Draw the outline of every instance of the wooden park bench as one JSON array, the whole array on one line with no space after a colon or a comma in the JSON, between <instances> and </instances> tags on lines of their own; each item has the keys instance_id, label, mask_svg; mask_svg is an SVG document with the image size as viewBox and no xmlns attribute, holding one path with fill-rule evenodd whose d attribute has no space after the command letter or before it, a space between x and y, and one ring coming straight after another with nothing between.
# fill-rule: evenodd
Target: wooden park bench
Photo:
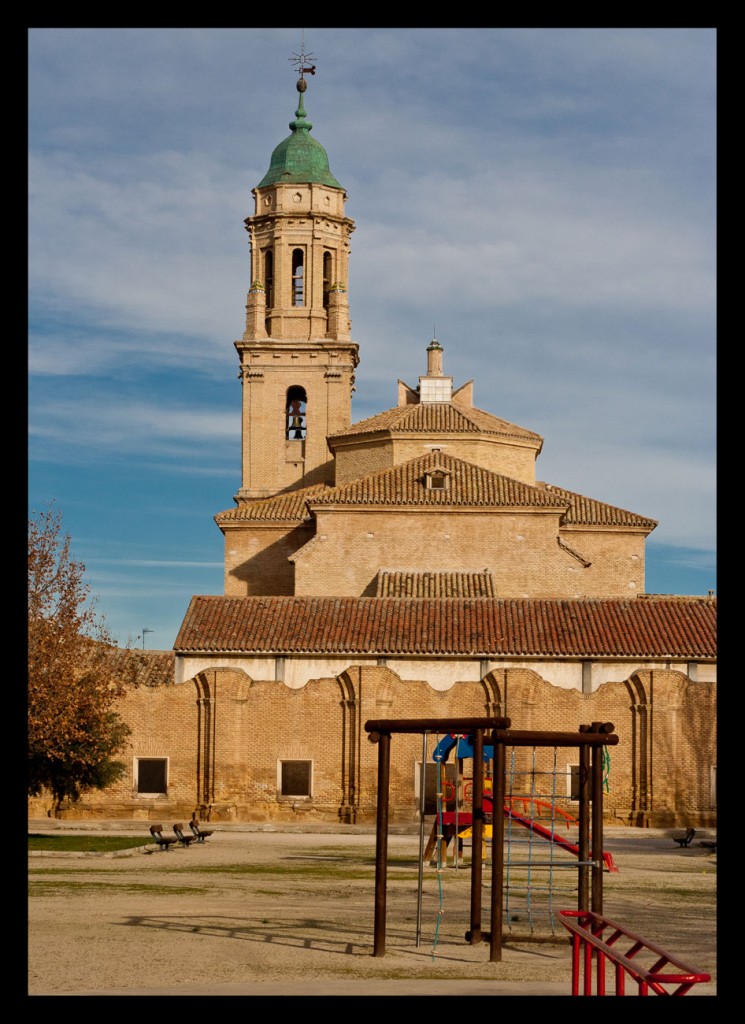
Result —
<instances>
[{"instance_id":1,"label":"wooden park bench","mask_svg":"<svg viewBox=\"0 0 745 1024\"><path fill-rule=\"evenodd\" d=\"M172 845L178 842L178 838L175 836L172 837L163 835L163 824L154 824L150 826L150 833L154 841L162 851L168 851Z\"/></svg>"},{"instance_id":2,"label":"wooden park bench","mask_svg":"<svg viewBox=\"0 0 745 1024\"><path fill-rule=\"evenodd\" d=\"M174 823L173 829L176 839L182 847L187 848L193 843L197 841L197 836L193 835L186 835L183 830L183 823Z\"/></svg>"},{"instance_id":3,"label":"wooden park bench","mask_svg":"<svg viewBox=\"0 0 745 1024\"><path fill-rule=\"evenodd\" d=\"M696 834L696 829L689 826L682 835L673 837L675 843L680 847L689 847Z\"/></svg>"},{"instance_id":4,"label":"wooden park bench","mask_svg":"<svg viewBox=\"0 0 745 1024\"><path fill-rule=\"evenodd\" d=\"M213 834L213 830L205 830L201 828L199 822L193 817L189 824L191 830L198 842L204 842L207 838Z\"/></svg>"}]
</instances>

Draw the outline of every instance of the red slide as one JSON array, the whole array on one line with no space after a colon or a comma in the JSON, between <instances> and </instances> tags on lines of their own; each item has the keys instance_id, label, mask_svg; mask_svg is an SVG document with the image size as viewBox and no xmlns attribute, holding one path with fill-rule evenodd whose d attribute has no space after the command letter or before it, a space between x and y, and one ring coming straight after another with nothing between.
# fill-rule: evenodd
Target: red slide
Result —
<instances>
[{"instance_id":1,"label":"red slide","mask_svg":"<svg viewBox=\"0 0 745 1024\"><path fill-rule=\"evenodd\" d=\"M556 843L564 849L578 857L579 851L578 846L559 834L552 832L547 828L505 806L504 811L505 815L524 827L529 829L550 841ZM612 873L617 873L618 869L609 852L603 852L602 857L608 871Z\"/></svg>"}]
</instances>

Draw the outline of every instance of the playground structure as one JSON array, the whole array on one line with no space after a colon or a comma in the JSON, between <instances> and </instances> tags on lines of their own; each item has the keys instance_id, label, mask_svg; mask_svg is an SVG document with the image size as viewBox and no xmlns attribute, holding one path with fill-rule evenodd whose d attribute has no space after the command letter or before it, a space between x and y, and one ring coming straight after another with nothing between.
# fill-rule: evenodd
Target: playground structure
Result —
<instances>
[{"instance_id":1,"label":"playground structure","mask_svg":"<svg viewBox=\"0 0 745 1024\"><path fill-rule=\"evenodd\" d=\"M575 815L560 805L569 801L566 763L559 764L557 748L534 748L521 751L512 747L506 761L505 798L504 896L505 900L504 925L513 939L536 940L563 933L558 910L574 901L576 867L580 852L575 830L580 826ZM472 780L463 769L473 757L471 736L448 734L437 743L431 756L437 767L437 802L426 801L421 814L433 813L434 819L423 857L424 865L435 863L440 873L450 851L453 868L459 868L464 842L472 838ZM493 748L485 742L483 754L485 776L483 799L484 814L482 856L485 860L493 822L492 777ZM608 872L617 872L617 867L609 851L602 851L603 864ZM452 753L458 768L447 777L444 771ZM610 766L606 751L605 766Z\"/></svg>"},{"instance_id":2,"label":"playground structure","mask_svg":"<svg viewBox=\"0 0 745 1024\"><path fill-rule=\"evenodd\" d=\"M501 961L505 908L505 883L509 868L526 865L510 863L507 822L526 829L532 837L546 828L515 809L523 801L535 799L535 808L551 800L537 794L508 792L507 781L516 774L507 771L507 750L513 755L522 748L544 751L559 748L576 747L578 759L578 807L576 844L565 840L562 848L572 847L573 868L577 876L577 909L602 914L604 865L611 870L603 855L603 751L618 742L611 723L595 723L581 726L576 733L511 730L510 718L493 717L461 719L371 720L364 724L370 740L378 744L378 792L376 837L375 930L373 956L385 956L390 760L392 734L421 734L426 749L427 735L467 737L473 760L471 820L447 821L445 816L459 812L440 810L440 826L449 826L456 859L458 851L458 828L461 823L472 830L470 925L465 938L471 945L489 941L491 962ZM490 931L482 931L483 842L490 812L492 839L490 915ZM493 763L491 802L485 792L485 763ZM420 845L424 845L424 818L421 814ZM552 846L559 845L556 832L550 831ZM487 811L488 805L502 809L501 815ZM420 873L425 859L420 850ZM440 751L441 763L447 751Z\"/></svg>"},{"instance_id":3,"label":"playground structure","mask_svg":"<svg viewBox=\"0 0 745 1024\"><path fill-rule=\"evenodd\" d=\"M578 846L556 830L562 823L568 830L579 825L578 819L558 803L565 796L557 791L557 780L565 777L565 771L557 767L554 747L554 764L539 770L534 749L532 763L521 770L515 763L514 748L511 763L507 765L507 777L504 813L508 818L508 826L513 822L573 854L578 855ZM425 864L429 862L436 848L441 861L453 839L452 862L457 867L463 839L472 836L472 817L471 808L473 780L466 777L463 770L464 761L473 758L472 736L449 734L437 743L430 759L438 765L437 789L440 800L435 812L435 819L424 855ZM484 838L490 838L493 807L489 766L493 758L493 747L485 743L483 755L487 775L484 781L483 805L484 815ZM454 780L447 778L442 771L452 751L456 755L458 770ZM618 871L610 853L602 852L607 871ZM536 780L541 776L548 780L540 791L536 787ZM522 785L520 791L516 793L515 785Z\"/></svg>"}]
</instances>

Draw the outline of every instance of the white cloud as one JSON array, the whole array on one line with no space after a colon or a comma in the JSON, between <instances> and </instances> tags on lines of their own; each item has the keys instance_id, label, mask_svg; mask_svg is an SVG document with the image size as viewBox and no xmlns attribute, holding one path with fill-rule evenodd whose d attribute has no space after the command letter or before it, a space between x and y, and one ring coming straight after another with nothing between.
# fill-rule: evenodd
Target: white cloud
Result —
<instances>
[{"instance_id":1,"label":"white cloud","mask_svg":"<svg viewBox=\"0 0 745 1024\"><path fill-rule=\"evenodd\" d=\"M240 415L238 410L225 411L167 407L162 403L152 403L114 399L99 403L93 395L87 402L62 398L32 409L30 432L32 439L61 442L77 449L90 447L111 453L121 450L131 454L134 448L140 454L147 452L150 456L189 448L195 444L231 443L231 449L240 431Z\"/></svg>"}]
</instances>

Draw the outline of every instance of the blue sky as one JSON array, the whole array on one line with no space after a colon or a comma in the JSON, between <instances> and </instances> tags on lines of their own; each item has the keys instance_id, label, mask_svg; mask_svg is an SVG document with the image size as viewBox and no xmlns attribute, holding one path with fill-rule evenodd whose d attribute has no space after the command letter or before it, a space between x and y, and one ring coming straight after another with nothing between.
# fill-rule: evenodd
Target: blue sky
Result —
<instances>
[{"instance_id":1,"label":"blue sky","mask_svg":"<svg viewBox=\"0 0 745 1024\"><path fill-rule=\"evenodd\" d=\"M231 506L240 484L240 386L234 341L243 333L250 257L243 219L254 211L251 190L265 174L273 148L288 135L297 100L290 57L304 44L318 67L305 96L308 118L348 196L347 212L356 222L349 268L352 336L361 346L353 420L395 406L397 379L416 386L434 332L456 386L473 378L475 405L544 436L536 477L660 521L647 543L647 591L700 594L715 588L716 31L704 28L304 28L42 28L29 31L29 510L58 506L101 613L118 642L162 649L171 648L191 596L223 592L223 542L212 516Z\"/></svg>"}]
</instances>

